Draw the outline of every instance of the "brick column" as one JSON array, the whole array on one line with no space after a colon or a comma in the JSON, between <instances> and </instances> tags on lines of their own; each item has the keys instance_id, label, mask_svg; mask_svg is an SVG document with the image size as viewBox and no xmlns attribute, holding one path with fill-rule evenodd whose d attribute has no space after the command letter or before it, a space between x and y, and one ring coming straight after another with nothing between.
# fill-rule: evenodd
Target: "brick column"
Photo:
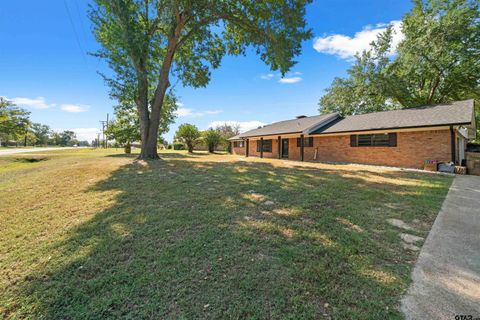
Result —
<instances>
[{"instance_id":1,"label":"brick column","mask_svg":"<svg viewBox=\"0 0 480 320\"><path fill-rule=\"evenodd\" d=\"M278 136L278 149L277 147L278 151L278 159L282 158L281 157L281 136Z\"/></svg>"},{"instance_id":2,"label":"brick column","mask_svg":"<svg viewBox=\"0 0 480 320\"><path fill-rule=\"evenodd\" d=\"M300 149L301 161L304 161L304 135L302 135L304 134L300 135Z\"/></svg>"},{"instance_id":3,"label":"brick column","mask_svg":"<svg viewBox=\"0 0 480 320\"><path fill-rule=\"evenodd\" d=\"M263 136L260 140L260 157L263 158Z\"/></svg>"}]
</instances>

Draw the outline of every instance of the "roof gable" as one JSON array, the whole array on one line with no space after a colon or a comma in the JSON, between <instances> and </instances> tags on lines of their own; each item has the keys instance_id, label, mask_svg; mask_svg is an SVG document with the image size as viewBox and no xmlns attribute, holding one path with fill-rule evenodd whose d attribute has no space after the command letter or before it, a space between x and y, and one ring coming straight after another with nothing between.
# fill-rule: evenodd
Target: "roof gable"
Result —
<instances>
[{"instance_id":1,"label":"roof gable","mask_svg":"<svg viewBox=\"0 0 480 320\"><path fill-rule=\"evenodd\" d=\"M337 113L299 118L277 122L242 133L228 140L239 140L250 137L268 136L294 133L303 134L321 134L394 129L454 125L475 125L474 114L474 99L434 105L417 108L403 109L348 116L343 118Z\"/></svg>"},{"instance_id":2,"label":"roof gable","mask_svg":"<svg viewBox=\"0 0 480 320\"><path fill-rule=\"evenodd\" d=\"M239 139L248 137L273 135L284 134L298 133L309 134L318 128L336 119L341 118L337 112L330 114L299 118L277 122L254 129L241 134L230 139L232 140Z\"/></svg>"}]
</instances>

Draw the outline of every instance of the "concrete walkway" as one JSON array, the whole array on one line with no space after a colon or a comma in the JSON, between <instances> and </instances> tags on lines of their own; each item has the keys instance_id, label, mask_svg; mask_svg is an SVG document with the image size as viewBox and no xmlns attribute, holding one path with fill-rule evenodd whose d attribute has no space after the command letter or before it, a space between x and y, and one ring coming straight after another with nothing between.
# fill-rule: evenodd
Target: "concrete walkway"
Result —
<instances>
[{"instance_id":1,"label":"concrete walkway","mask_svg":"<svg viewBox=\"0 0 480 320\"><path fill-rule=\"evenodd\" d=\"M455 319L455 315L471 315L473 319L480 318L480 177L474 176L456 176L441 209L421 251L412 276L413 282L402 301L401 309L407 319Z\"/></svg>"},{"instance_id":2,"label":"concrete walkway","mask_svg":"<svg viewBox=\"0 0 480 320\"><path fill-rule=\"evenodd\" d=\"M0 149L0 156L3 155L8 155L20 153L35 152L40 152L58 150L76 149L82 147L47 147L45 148L26 148L6 149Z\"/></svg>"}]
</instances>

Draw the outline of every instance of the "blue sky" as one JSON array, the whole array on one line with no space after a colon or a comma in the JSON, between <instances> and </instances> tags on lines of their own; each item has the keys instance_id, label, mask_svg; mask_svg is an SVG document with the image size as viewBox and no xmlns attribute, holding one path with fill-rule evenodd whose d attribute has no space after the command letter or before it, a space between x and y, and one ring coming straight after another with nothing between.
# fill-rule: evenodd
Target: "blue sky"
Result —
<instances>
[{"instance_id":1,"label":"blue sky","mask_svg":"<svg viewBox=\"0 0 480 320\"><path fill-rule=\"evenodd\" d=\"M180 123L192 123L203 129L216 124L228 121L238 121L244 131L259 125L292 118L298 115L314 115L318 113L318 101L335 76L343 76L351 63L354 52L368 47L368 43L389 23L393 22L398 27L398 21L411 7L409 0L323 0L313 2L307 9L307 21L314 34L314 38L304 43L301 55L295 59L299 62L284 79L268 69L255 54L251 53L244 57L225 57L219 69L213 70L210 84L204 89L183 88L180 83L175 85L175 89L180 98L178 117L165 136L169 141ZM105 63L86 54L99 48L90 31L91 25L86 14L89 1L76 0L20 1L1 1L0 9L0 95L13 100L30 111L32 120L50 125L54 130L73 129L79 138L91 140L100 130L100 120L105 120L107 112L112 116L115 103L109 99L108 90L98 73L108 71ZM398 31L398 40L402 35Z\"/></svg>"}]
</instances>

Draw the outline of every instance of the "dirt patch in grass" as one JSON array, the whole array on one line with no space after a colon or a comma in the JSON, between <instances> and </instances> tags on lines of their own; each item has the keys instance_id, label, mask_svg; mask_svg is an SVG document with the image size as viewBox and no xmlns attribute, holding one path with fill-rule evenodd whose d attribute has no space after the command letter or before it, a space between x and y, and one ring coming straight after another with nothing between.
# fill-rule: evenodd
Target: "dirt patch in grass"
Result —
<instances>
[{"instance_id":1,"label":"dirt patch in grass","mask_svg":"<svg viewBox=\"0 0 480 320\"><path fill-rule=\"evenodd\" d=\"M244 159L227 155L164 153L161 161L141 162L111 151L69 151L35 164L35 170L29 169L32 164L17 164L0 174L0 194L9 194L0 203L0 314L7 318L81 319L88 318L190 318L201 319L224 318L269 318L402 319L397 304L410 282L410 271L418 253L403 247L398 228L388 223L385 219L398 219L416 226L415 235L426 236L450 185L452 177L343 165L305 164L272 160ZM386 202L399 205L385 207Z\"/></svg>"},{"instance_id":2,"label":"dirt patch in grass","mask_svg":"<svg viewBox=\"0 0 480 320\"><path fill-rule=\"evenodd\" d=\"M18 157L13 161L24 163L34 163L44 161L46 161L50 159L46 157L40 157L36 156L38 157Z\"/></svg>"}]
</instances>

